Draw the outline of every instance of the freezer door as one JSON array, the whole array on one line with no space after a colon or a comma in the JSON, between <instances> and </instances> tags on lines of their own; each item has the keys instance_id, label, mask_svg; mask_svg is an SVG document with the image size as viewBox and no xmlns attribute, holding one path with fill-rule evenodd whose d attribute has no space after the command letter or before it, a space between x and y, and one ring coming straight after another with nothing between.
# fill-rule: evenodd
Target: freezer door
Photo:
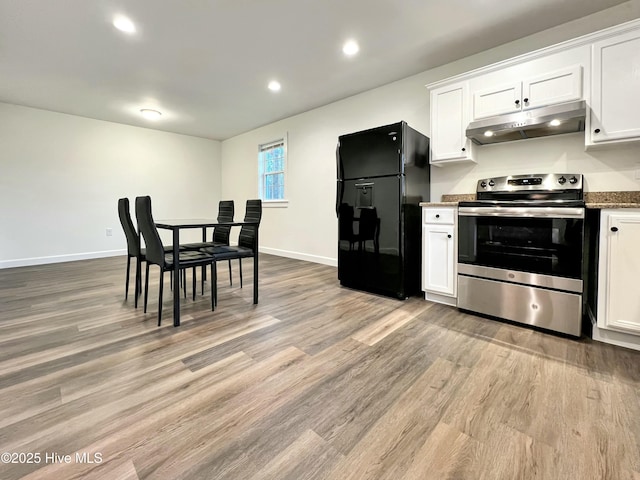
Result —
<instances>
[{"instance_id":1,"label":"freezer door","mask_svg":"<svg viewBox=\"0 0 640 480\"><path fill-rule=\"evenodd\" d=\"M338 179L356 179L398 174L403 173L402 152L402 145L403 123L398 123L339 137L339 151L337 156L338 164Z\"/></svg>"},{"instance_id":2,"label":"freezer door","mask_svg":"<svg viewBox=\"0 0 640 480\"><path fill-rule=\"evenodd\" d=\"M404 274L403 270L402 231L403 223L400 216L401 208L400 204L402 179L398 176L359 180L345 180L338 210L339 226L339 251L338 256L339 278L342 285L375 293L401 298L405 298Z\"/></svg>"}]
</instances>

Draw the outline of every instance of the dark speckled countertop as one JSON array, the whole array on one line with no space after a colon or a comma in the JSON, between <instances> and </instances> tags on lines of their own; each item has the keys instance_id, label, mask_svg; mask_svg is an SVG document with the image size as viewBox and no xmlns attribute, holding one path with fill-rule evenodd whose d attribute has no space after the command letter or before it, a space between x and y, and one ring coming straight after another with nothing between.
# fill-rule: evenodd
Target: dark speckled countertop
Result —
<instances>
[{"instance_id":1,"label":"dark speckled countertop","mask_svg":"<svg viewBox=\"0 0 640 480\"><path fill-rule=\"evenodd\" d=\"M596 209L633 208L640 208L640 191L614 191L610 192L585 192L585 202L587 208ZM458 202L463 201L472 201L476 199L476 194L444 194L440 202L423 202L419 204L422 206L434 207L443 206L457 206Z\"/></svg>"},{"instance_id":2,"label":"dark speckled countertop","mask_svg":"<svg viewBox=\"0 0 640 480\"><path fill-rule=\"evenodd\" d=\"M596 209L623 208L640 208L640 191L617 191L613 192L585 192L585 202L587 208Z\"/></svg>"}]
</instances>

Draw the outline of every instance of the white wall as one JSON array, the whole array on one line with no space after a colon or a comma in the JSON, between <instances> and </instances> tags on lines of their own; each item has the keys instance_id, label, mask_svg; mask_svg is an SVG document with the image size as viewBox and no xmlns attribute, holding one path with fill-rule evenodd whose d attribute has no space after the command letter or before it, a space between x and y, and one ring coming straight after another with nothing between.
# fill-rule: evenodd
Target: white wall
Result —
<instances>
[{"instance_id":1,"label":"white wall","mask_svg":"<svg viewBox=\"0 0 640 480\"><path fill-rule=\"evenodd\" d=\"M0 103L0 268L121 254L126 253L126 242L117 216L117 199L126 196L130 197L132 216L135 196L148 194L152 197L154 218L215 217L220 196L221 142ZM184 238L199 240L202 233L194 232ZM106 237L107 227L113 228L113 236ZM163 235L170 245L170 236Z\"/></svg>"},{"instance_id":2,"label":"white wall","mask_svg":"<svg viewBox=\"0 0 640 480\"><path fill-rule=\"evenodd\" d=\"M419 131L429 133L429 100L426 84L630 20L640 16L638 2L634 0L608 10L411 77L266 126L222 142L222 196L239 202L258 196L257 159L258 145L288 133L288 167L287 188L288 208L265 209L260 234L260 244L263 251L335 265L337 256L337 222L335 212L335 147L339 135L404 120ZM633 177L633 170L640 159L640 147L604 152L584 152L584 137L577 134L479 148L477 165L452 166L432 169L432 200L439 200L444 193L473 193L477 179L489 176L524 173L573 172L585 174L587 189L593 191L638 190L640 185Z\"/></svg>"}]
</instances>

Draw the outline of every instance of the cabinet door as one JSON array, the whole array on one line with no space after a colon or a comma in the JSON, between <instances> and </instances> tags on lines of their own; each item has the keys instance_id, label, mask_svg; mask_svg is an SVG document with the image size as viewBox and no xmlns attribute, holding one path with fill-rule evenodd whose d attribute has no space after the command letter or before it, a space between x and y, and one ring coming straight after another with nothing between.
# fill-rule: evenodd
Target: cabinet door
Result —
<instances>
[{"instance_id":1,"label":"cabinet door","mask_svg":"<svg viewBox=\"0 0 640 480\"><path fill-rule=\"evenodd\" d=\"M427 224L423 226L423 290L455 296L455 277L454 272L455 252L454 225L439 225Z\"/></svg>"},{"instance_id":2,"label":"cabinet door","mask_svg":"<svg viewBox=\"0 0 640 480\"><path fill-rule=\"evenodd\" d=\"M606 249L604 261L606 261L606 276L599 280L604 288L605 314L604 323L598 318L598 327L640 334L640 292L638 286L640 271L640 256L638 252L640 245L640 213L632 215L626 214L613 214L606 216L602 224L602 234Z\"/></svg>"},{"instance_id":3,"label":"cabinet door","mask_svg":"<svg viewBox=\"0 0 640 480\"><path fill-rule=\"evenodd\" d=\"M443 161L460 160L473 160L473 147L471 143L466 137L465 132L469 122L468 109L468 89L467 84L463 83L440 88L431 91L431 147L432 151L431 163L436 164Z\"/></svg>"},{"instance_id":4,"label":"cabinet door","mask_svg":"<svg viewBox=\"0 0 640 480\"><path fill-rule=\"evenodd\" d=\"M535 108L570 101L582 99L582 67L578 65L568 68L546 73L523 80L523 84L522 101L523 109Z\"/></svg>"},{"instance_id":5,"label":"cabinet door","mask_svg":"<svg viewBox=\"0 0 640 480\"><path fill-rule=\"evenodd\" d=\"M593 44L591 121L590 136L592 142L603 142L607 141L636 139L640 138L640 31L634 31L622 35L597 42Z\"/></svg>"},{"instance_id":6,"label":"cabinet door","mask_svg":"<svg viewBox=\"0 0 640 480\"><path fill-rule=\"evenodd\" d=\"M473 97L473 116L474 120L502 114L517 112L521 110L521 101L522 85L520 81L474 92Z\"/></svg>"}]
</instances>

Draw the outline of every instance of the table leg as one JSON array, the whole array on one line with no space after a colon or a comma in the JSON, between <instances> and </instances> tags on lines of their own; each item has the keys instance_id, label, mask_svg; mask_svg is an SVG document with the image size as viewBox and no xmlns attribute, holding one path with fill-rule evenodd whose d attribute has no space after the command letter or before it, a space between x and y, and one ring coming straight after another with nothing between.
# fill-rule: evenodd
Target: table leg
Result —
<instances>
[{"instance_id":1,"label":"table leg","mask_svg":"<svg viewBox=\"0 0 640 480\"><path fill-rule=\"evenodd\" d=\"M173 323L174 327L180 326L180 273L179 250L179 227L173 227L173 260L174 264L173 277L174 281L173 296Z\"/></svg>"},{"instance_id":2,"label":"table leg","mask_svg":"<svg viewBox=\"0 0 640 480\"><path fill-rule=\"evenodd\" d=\"M253 278L254 276L253 295L254 297L253 302L254 304L258 304L258 243L258 231L259 229L257 225L256 226L254 252L254 267Z\"/></svg>"}]
</instances>

